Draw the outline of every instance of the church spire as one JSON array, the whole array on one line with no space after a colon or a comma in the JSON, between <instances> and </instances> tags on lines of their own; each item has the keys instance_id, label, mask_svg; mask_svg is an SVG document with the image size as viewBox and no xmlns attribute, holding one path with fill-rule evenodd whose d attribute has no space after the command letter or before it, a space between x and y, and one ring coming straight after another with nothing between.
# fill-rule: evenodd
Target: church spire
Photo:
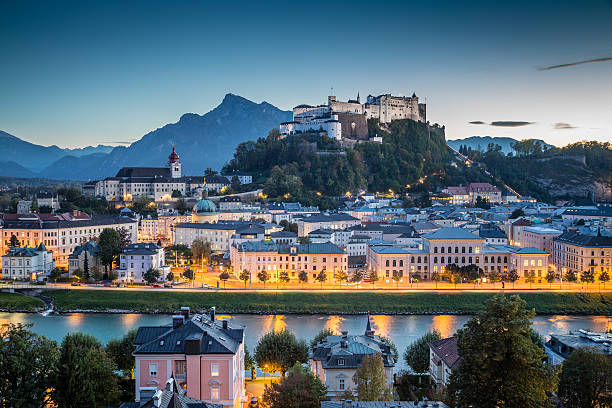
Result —
<instances>
[{"instance_id":1,"label":"church spire","mask_svg":"<svg viewBox=\"0 0 612 408\"><path fill-rule=\"evenodd\" d=\"M357 102L360 103L360 96L358 91L357 98Z\"/></svg>"},{"instance_id":2,"label":"church spire","mask_svg":"<svg viewBox=\"0 0 612 408\"><path fill-rule=\"evenodd\" d=\"M374 335L374 331L372 329L370 321L370 316L368 312L367 319L367 323L365 333L366 336L372 336Z\"/></svg>"}]
</instances>

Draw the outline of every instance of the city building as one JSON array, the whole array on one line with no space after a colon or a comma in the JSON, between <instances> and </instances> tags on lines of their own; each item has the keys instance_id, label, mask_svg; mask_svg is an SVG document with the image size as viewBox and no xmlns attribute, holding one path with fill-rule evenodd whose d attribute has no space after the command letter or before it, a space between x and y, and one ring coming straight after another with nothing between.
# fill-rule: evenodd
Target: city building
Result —
<instances>
[{"instance_id":1,"label":"city building","mask_svg":"<svg viewBox=\"0 0 612 408\"><path fill-rule=\"evenodd\" d=\"M310 282L315 280L321 271L326 271L326 282L333 282L335 271L341 271L348 272L348 256L343 249L331 243L319 243L288 245L278 245L271 241L248 241L230 247L230 259L234 274L238 275L241 271L246 270L251 274L253 280L257 280L257 273L264 270L269 273L270 281L277 282L280 271L286 271L291 279L297 279L299 271L306 271Z\"/></svg>"},{"instance_id":2,"label":"city building","mask_svg":"<svg viewBox=\"0 0 612 408\"><path fill-rule=\"evenodd\" d=\"M298 220L298 236L303 237L308 236L313 231L319 229L330 229L334 230L339 229L343 230L354 226L361 225L361 220L344 213L337 213L335 214L321 214L304 217Z\"/></svg>"},{"instance_id":3,"label":"city building","mask_svg":"<svg viewBox=\"0 0 612 408\"><path fill-rule=\"evenodd\" d=\"M212 250L216 252L225 252L229 250L232 242L233 237L241 237L251 239L262 239L273 232L282 231L283 228L275 224L265 224L249 222L231 222L208 223L182 223L175 225L173 233L173 243L191 246L194 240L201 239L210 242ZM251 230L254 226L263 228L263 236L259 230L256 234L252 234Z\"/></svg>"},{"instance_id":4,"label":"city building","mask_svg":"<svg viewBox=\"0 0 612 408\"><path fill-rule=\"evenodd\" d=\"M280 231L276 232L270 233L270 237L273 242L278 245L293 245L297 244L297 234L289 231Z\"/></svg>"},{"instance_id":5,"label":"city building","mask_svg":"<svg viewBox=\"0 0 612 408\"><path fill-rule=\"evenodd\" d=\"M0 214L0 253L4 254L9 250L11 236L15 236L19 241L21 247L31 246L36 247L42 242L47 249L53 252L53 257L57 266L67 268L69 264L68 259L76 247L99 236L106 227L122 232L131 243L137 242L138 224L137 220L132 218L114 215L91 215L78 211L73 211L61 214Z\"/></svg>"},{"instance_id":6,"label":"city building","mask_svg":"<svg viewBox=\"0 0 612 408\"><path fill-rule=\"evenodd\" d=\"M596 279L603 272L612 273L612 237L604 236L595 236L578 234L573 232L566 232L553 239L553 263L563 278L567 272L573 272L578 276L587 270L593 273Z\"/></svg>"},{"instance_id":7,"label":"city building","mask_svg":"<svg viewBox=\"0 0 612 408\"><path fill-rule=\"evenodd\" d=\"M117 271L117 281L133 283L145 283L144 275L150 268L157 269L160 274L158 281L165 281L167 275L170 271L170 267L165 264L165 253L163 248L153 243L135 243L125 247L120 255L120 265Z\"/></svg>"},{"instance_id":8,"label":"city building","mask_svg":"<svg viewBox=\"0 0 612 408\"><path fill-rule=\"evenodd\" d=\"M244 173L238 172L234 172L232 173L224 174L223 177L225 177L231 182L233 178L233 177L237 177L238 180L241 185L250 184L252 184L253 180L252 179L252 175L251 175Z\"/></svg>"},{"instance_id":9,"label":"city building","mask_svg":"<svg viewBox=\"0 0 612 408\"><path fill-rule=\"evenodd\" d=\"M215 223L219 221L219 214L216 205L210 200L203 198L196 203L193 207L192 212L191 219L193 223Z\"/></svg>"},{"instance_id":10,"label":"city building","mask_svg":"<svg viewBox=\"0 0 612 408\"><path fill-rule=\"evenodd\" d=\"M506 245L509 243L508 238L504 232L497 226L493 224L481 224L478 233L479 237L485 239L485 244L491 244Z\"/></svg>"},{"instance_id":11,"label":"city building","mask_svg":"<svg viewBox=\"0 0 612 408\"><path fill-rule=\"evenodd\" d=\"M213 308L210 313L195 314L191 317L189 308L181 308L181 314L173 316L171 325L163 326L139 327L135 340L135 368L134 373L136 402L148 401L160 390L164 388L168 378L173 377L179 387L185 389L188 397L210 403L221 405L225 408L241 408L245 395L244 372L244 339L245 331L244 327L235 327L226 320L221 321L217 319Z\"/></svg>"},{"instance_id":12,"label":"city building","mask_svg":"<svg viewBox=\"0 0 612 408\"><path fill-rule=\"evenodd\" d=\"M545 344L545 350L550 364L557 365L561 364L574 350L581 348L587 348L603 354L612 355L612 333L601 333L591 332L581 329L575 334L570 334L564 335L556 334L552 334L550 338Z\"/></svg>"},{"instance_id":13,"label":"city building","mask_svg":"<svg viewBox=\"0 0 612 408\"><path fill-rule=\"evenodd\" d=\"M79 270L84 271L85 265L85 258L87 258L87 264L89 269L97 266L101 268L102 264L99 255L98 243L94 239L81 245L77 246L69 256L68 261L68 276L74 276L74 271Z\"/></svg>"},{"instance_id":14,"label":"city building","mask_svg":"<svg viewBox=\"0 0 612 408\"><path fill-rule=\"evenodd\" d=\"M333 400L338 400L348 392L356 393L357 388L354 379L354 375L360 367L365 356L369 355L380 354L382 358L385 372L385 381L388 387L393 384L393 369L395 365L394 358L396 357L387 342L371 329L369 315L364 335L349 335L347 331L343 331L340 336L334 335L328 336L313 347L309 357L309 363L312 371L327 388L327 397Z\"/></svg>"},{"instance_id":15,"label":"city building","mask_svg":"<svg viewBox=\"0 0 612 408\"><path fill-rule=\"evenodd\" d=\"M9 250L8 253L2 256L2 278L4 279L33 281L46 279L51 270L55 268L55 264L53 260L52 252L46 249L45 244L41 243L36 247L14 247Z\"/></svg>"},{"instance_id":16,"label":"city building","mask_svg":"<svg viewBox=\"0 0 612 408\"><path fill-rule=\"evenodd\" d=\"M219 210L222 211L228 211L240 209L242 207L242 203L240 197L238 196L224 196L226 197L222 197L219 201Z\"/></svg>"},{"instance_id":17,"label":"city building","mask_svg":"<svg viewBox=\"0 0 612 408\"><path fill-rule=\"evenodd\" d=\"M442 190L443 193L448 194L452 196L452 204L456 205L475 204L478 198L487 200L491 203L501 203L502 199L501 190L489 183L471 183L466 186L446 187L448 188Z\"/></svg>"},{"instance_id":18,"label":"city building","mask_svg":"<svg viewBox=\"0 0 612 408\"><path fill-rule=\"evenodd\" d=\"M456 367L460 360L457 345L457 337L451 337L429 342L430 354L429 373L432 381L436 387L446 387L449 383L451 374L454 367Z\"/></svg>"},{"instance_id":19,"label":"city building","mask_svg":"<svg viewBox=\"0 0 612 408\"><path fill-rule=\"evenodd\" d=\"M552 255L553 251L553 242L554 238L562 234L561 230L554 228L542 226L531 226L523 228L523 230L520 239L519 245L523 247L534 247L539 249Z\"/></svg>"}]
</instances>

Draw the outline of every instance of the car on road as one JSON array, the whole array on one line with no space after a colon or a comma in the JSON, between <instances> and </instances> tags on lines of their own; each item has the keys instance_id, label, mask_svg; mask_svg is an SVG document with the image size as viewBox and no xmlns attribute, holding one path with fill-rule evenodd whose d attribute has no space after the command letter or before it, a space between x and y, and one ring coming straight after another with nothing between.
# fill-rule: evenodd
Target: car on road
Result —
<instances>
[{"instance_id":1,"label":"car on road","mask_svg":"<svg viewBox=\"0 0 612 408\"><path fill-rule=\"evenodd\" d=\"M211 288L209 287L211 286L205 283L202 283L201 287L207 289Z\"/></svg>"},{"instance_id":2,"label":"car on road","mask_svg":"<svg viewBox=\"0 0 612 408\"><path fill-rule=\"evenodd\" d=\"M114 286L119 287L125 287L125 284L123 283L116 283L116 285Z\"/></svg>"},{"instance_id":3,"label":"car on road","mask_svg":"<svg viewBox=\"0 0 612 408\"><path fill-rule=\"evenodd\" d=\"M165 287L161 284L153 284L152 287L157 288L162 288Z\"/></svg>"},{"instance_id":4,"label":"car on road","mask_svg":"<svg viewBox=\"0 0 612 408\"><path fill-rule=\"evenodd\" d=\"M259 408L259 404L258 399L257 397L252 397L250 402L248 408Z\"/></svg>"},{"instance_id":5,"label":"car on road","mask_svg":"<svg viewBox=\"0 0 612 408\"><path fill-rule=\"evenodd\" d=\"M102 285L105 287L113 287L113 286L112 282L106 282Z\"/></svg>"},{"instance_id":6,"label":"car on road","mask_svg":"<svg viewBox=\"0 0 612 408\"><path fill-rule=\"evenodd\" d=\"M162 286L165 288L173 288L173 285L170 283L166 283Z\"/></svg>"},{"instance_id":7,"label":"car on road","mask_svg":"<svg viewBox=\"0 0 612 408\"><path fill-rule=\"evenodd\" d=\"M77 282L73 282L72 281L71 286L81 286L81 284Z\"/></svg>"}]
</instances>

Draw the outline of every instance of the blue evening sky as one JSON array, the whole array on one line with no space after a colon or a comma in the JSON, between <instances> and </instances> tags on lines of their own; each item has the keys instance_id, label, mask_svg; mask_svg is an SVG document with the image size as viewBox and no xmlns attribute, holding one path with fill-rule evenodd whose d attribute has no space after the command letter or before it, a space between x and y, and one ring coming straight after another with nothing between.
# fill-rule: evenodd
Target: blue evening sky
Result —
<instances>
[{"instance_id":1,"label":"blue evening sky","mask_svg":"<svg viewBox=\"0 0 612 408\"><path fill-rule=\"evenodd\" d=\"M596 58L612 57L612 2L603 0L583 1L310 1L306 2L236 1L49 1L5 0L0 2L0 129L31 142L71 147L136 140L149 131L177 120L185 112L205 113L220 103L225 93L232 92L258 102L265 100L285 110L302 103L325 103L331 87L339 99L385 93L410 95L414 91L428 103L428 119L446 125L448 140L478 135L542 138L556 145L584 139L612 141L612 60L548 70L538 68ZM469 121L523 121L535 123L519 127L474 125Z\"/></svg>"}]
</instances>

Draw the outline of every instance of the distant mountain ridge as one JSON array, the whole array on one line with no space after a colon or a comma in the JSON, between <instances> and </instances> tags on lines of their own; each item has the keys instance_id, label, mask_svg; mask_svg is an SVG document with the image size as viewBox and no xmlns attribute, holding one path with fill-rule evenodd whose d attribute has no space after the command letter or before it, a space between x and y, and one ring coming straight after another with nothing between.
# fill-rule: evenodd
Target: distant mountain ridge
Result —
<instances>
[{"instance_id":1,"label":"distant mountain ridge","mask_svg":"<svg viewBox=\"0 0 612 408\"><path fill-rule=\"evenodd\" d=\"M516 153L512 147L512 144L518 141L517 139L506 137L478 136L472 136L463 139L447 140L447 144L456 150L459 150L460 146L467 146L473 150L477 150L482 152L486 152L488 145L491 143L501 146L503 154ZM544 147L550 148L555 147L539 139L534 139L541 142Z\"/></svg>"},{"instance_id":2,"label":"distant mountain ridge","mask_svg":"<svg viewBox=\"0 0 612 408\"><path fill-rule=\"evenodd\" d=\"M266 136L269 131L292 117L291 111L284 111L266 102L256 103L240 96L228 93L217 107L203 115L192 113L183 114L176 123L169 124L148 133L128 147L122 146L111 148L103 146L66 150L53 146L45 147L26 142L5 132L0 132L0 147L10 147L9 157L40 177L67 180L84 180L99 179L115 175L120 168L126 166L164 166L174 143L183 165L183 175L200 175L209 167L220 170L223 165L232 158L235 147L242 142ZM0 175L4 175L5 170L0 167Z\"/></svg>"}]
</instances>

